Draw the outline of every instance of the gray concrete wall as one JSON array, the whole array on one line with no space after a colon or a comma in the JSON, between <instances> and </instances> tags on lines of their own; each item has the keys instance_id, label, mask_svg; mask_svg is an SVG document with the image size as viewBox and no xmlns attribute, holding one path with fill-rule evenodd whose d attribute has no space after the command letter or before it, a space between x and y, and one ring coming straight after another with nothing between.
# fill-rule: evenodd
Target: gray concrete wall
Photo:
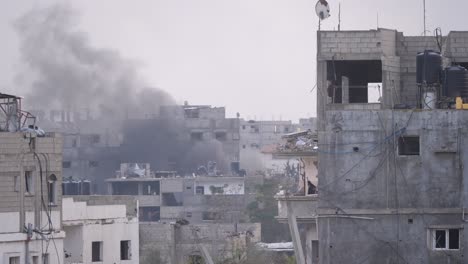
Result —
<instances>
[{"instance_id":1,"label":"gray concrete wall","mask_svg":"<svg viewBox=\"0 0 468 264\"><path fill-rule=\"evenodd\" d=\"M465 153L468 143L466 139L468 128L468 112L453 110L403 110L357 111L327 111L325 131L319 133L320 150L319 159L319 191L318 220L321 263L341 263L350 258L361 263L396 263L398 257L402 263L463 263L462 258L468 251L464 246L465 240L462 217L462 208L466 207L467 182L464 178L466 174L463 164L468 162L468 157ZM461 249L453 251L436 251L427 246L431 238L426 235L431 226L441 226L462 228ZM395 137L404 136L420 136L420 155L410 156L399 156L397 144L393 140L393 126L397 132ZM374 219L362 219L358 217L369 217ZM408 219L413 219L413 223L409 224Z\"/></svg>"}]
</instances>

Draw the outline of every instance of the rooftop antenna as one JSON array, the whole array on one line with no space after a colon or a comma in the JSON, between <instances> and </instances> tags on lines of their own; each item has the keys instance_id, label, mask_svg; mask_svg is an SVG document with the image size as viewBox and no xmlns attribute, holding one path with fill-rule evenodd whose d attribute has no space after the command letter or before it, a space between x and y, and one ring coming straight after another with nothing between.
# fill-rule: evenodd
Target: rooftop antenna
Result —
<instances>
[{"instance_id":1,"label":"rooftop antenna","mask_svg":"<svg viewBox=\"0 0 468 264\"><path fill-rule=\"evenodd\" d=\"M338 22L338 31L342 30L341 29L341 2L339 3L339 7Z\"/></svg>"},{"instance_id":2,"label":"rooftop antenna","mask_svg":"<svg viewBox=\"0 0 468 264\"><path fill-rule=\"evenodd\" d=\"M325 0L318 0L318 1L315 7L316 13L319 18L319 32L321 28L321 21L329 17L330 17L330 10L328 2Z\"/></svg>"},{"instance_id":3,"label":"rooftop antenna","mask_svg":"<svg viewBox=\"0 0 468 264\"><path fill-rule=\"evenodd\" d=\"M424 32L424 36L426 36L426 0L423 0L423 16Z\"/></svg>"},{"instance_id":4,"label":"rooftop antenna","mask_svg":"<svg viewBox=\"0 0 468 264\"><path fill-rule=\"evenodd\" d=\"M377 29L379 29L379 14L377 11Z\"/></svg>"}]
</instances>

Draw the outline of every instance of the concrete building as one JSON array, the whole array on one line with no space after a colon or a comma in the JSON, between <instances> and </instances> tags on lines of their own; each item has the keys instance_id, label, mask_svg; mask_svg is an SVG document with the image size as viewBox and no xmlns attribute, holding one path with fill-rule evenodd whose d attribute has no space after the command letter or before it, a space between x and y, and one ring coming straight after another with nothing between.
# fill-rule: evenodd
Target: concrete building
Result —
<instances>
[{"instance_id":1,"label":"concrete building","mask_svg":"<svg viewBox=\"0 0 468 264\"><path fill-rule=\"evenodd\" d=\"M63 263L63 241L65 234L62 228L61 219L62 197L61 193L62 169L62 136L52 133L45 133L35 127L34 117L21 109L21 98L12 95L0 94L0 164L0 263L20 264L27 263L47 263L56 264Z\"/></svg>"},{"instance_id":2,"label":"concrete building","mask_svg":"<svg viewBox=\"0 0 468 264\"><path fill-rule=\"evenodd\" d=\"M248 223L248 216L245 212L246 205L254 199L254 195L245 192L245 177L233 176L197 176L179 177L176 172L166 171L151 171L149 164L124 163L114 178L107 180L110 195L118 197L122 195L130 195L136 198L139 204L140 236L140 253L142 263L148 263L155 258L160 258L163 263L187 263L189 257L202 256L201 244L205 247L212 256L220 259L230 256L219 252L227 249L239 236L235 234L242 234L245 239L256 242L260 241L260 224ZM209 230L214 230L210 234Z\"/></svg>"},{"instance_id":3,"label":"concrete building","mask_svg":"<svg viewBox=\"0 0 468 264\"><path fill-rule=\"evenodd\" d=\"M304 118L299 120L299 123L294 123L291 121L267 121L245 120L241 119L240 124L240 164L242 168L246 170L249 174L253 174L257 171L266 171L268 176L279 174L283 174L285 169L286 163L297 164L296 159L287 157L278 157L274 155L275 150L278 143L284 134L310 130L315 132L316 128L316 118Z\"/></svg>"},{"instance_id":4,"label":"concrete building","mask_svg":"<svg viewBox=\"0 0 468 264\"><path fill-rule=\"evenodd\" d=\"M64 243L65 264L93 263L95 262L106 263L139 264L139 230L137 208L137 201L134 197L128 196L111 197L109 196L79 196L67 197L63 198L63 226L66 236Z\"/></svg>"},{"instance_id":5,"label":"concrete building","mask_svg":"<svg viewBox=\"0 0 468 264\"><path fill-rule=\"evenodd\" d=\"M464 151L468 146L466 141L468 112L455 109L455 97L445 95L438 80L431 85L425 81L418 86L416 82L417 67L416 54L428 49L441 50L444 66L468 64L468 32L451 32L445 37L406 36L394 30L379 29L368 31L318 31L317 75L318 79L318 131L319 135L317 227L318 233L318 264L346 263L351 260L355 263L466 263L468 237L465 214L468 192L466 164L468 157ZM429 88L433 97L428 103Z\"/></svg>"},{"instance_id":6,"label":"concrete building","mask_svg":"<svg viewBox=\"0 0 468 264\"><path fill-rule=\"evenodd\" d=\"M281 223L288 224L293 242L295 256L298 263L308 263L306 264L318 263L318 245L317 222L317 206L318 200L317 187L318 183L317 162L317 150L318 146L316 133L310 131L304 132L293 133L283 136L283 142L276 147L275 156L280 157L298 159L300 164L298 173L292 186L283 186L283 189L275 197L278 202L278 214L275 218Z\"/></svg>"}]
</instances>

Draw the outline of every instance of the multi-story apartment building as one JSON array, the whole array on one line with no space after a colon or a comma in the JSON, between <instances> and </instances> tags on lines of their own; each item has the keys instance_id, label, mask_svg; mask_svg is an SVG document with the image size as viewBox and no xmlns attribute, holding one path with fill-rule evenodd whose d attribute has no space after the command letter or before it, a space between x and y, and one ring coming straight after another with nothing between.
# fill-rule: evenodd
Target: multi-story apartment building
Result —
<instances>
[{"instance_id":1,"label":"multi-story apartment building","mask_svg":"<svg viewBox=\"0 0 468 264\"><path fill-rule=\"evenodd\" d=\"M0 197L0 263L18 264L29 263L47 263L56 264L63 263L63 240L65 236L61 222L62 216L61 211L62 197L61 192L62 170L62 136L52 133L45 133L34 126L34 117L21 109L21 98L14 95L0 94L0 154Z\"/></svg>"}]
</instances>

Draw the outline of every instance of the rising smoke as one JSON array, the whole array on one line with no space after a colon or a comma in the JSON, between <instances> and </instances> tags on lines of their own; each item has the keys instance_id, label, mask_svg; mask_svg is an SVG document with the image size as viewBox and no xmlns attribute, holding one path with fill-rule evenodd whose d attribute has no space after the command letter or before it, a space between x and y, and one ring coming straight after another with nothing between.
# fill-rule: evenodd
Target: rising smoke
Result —
<instances>
[{"instance_id":1,"label":"rising smoke","mask_svg":"<svg viewBox=\"0 0 468 264\"><path fill-rule=\"evenodd\" d=\"M29 108L44 110L58 109L74 112L81 112L85 109L93 113L93 123L85 119L79 123L79 133L111 133L123 136L123 142L117 151L100 150L92 151L87 149L84 155L96 159L102 165L94 180L102 183L102 177L111 177L120 162L150 162L153 169L176 169L183 173L195 170L198 165L205 164L210 160L217 161L222 168L226 168L227 162L219 142L192 143L180 134L189 134L185 127L170 118L158 119L148 119L148 117L158 117L160 106L176 104L173 98L163 90L149 87L148 83L140 77L135 63L122 57L118 52L94 47L90 42L87 34L77 29L78 13L68 5L61 4L42 9L34 9L18 19L15 24L21 43L20 49L23 60L27 68L21 75L21 79L28 79L26 101Z\"/></svg>"},{"instance_id":2,"label":"rising smoke","mask_svg":"<svg viewBox=\"0 0 468 264\"><path fill-rule=\"evenodd\" d=\"M118 52L106 49L99 49L92 46L86 34L76 29L78 15L76 11L69 6L61 4L42 9L34 9L17 20L15 26L21 41L20 50L28 71L33 73L30 89L27 98L34 98L26 101L34 107L74 110L90 109L98 115L111 115L117 117L123 117L133 113L144 114L153 114L158 111L160 105L174 103L172 97L162 90L154 88L147 88L148 84L138 75L137 68L134 62L122 58Z\"/></svg>"}]
</instances>

